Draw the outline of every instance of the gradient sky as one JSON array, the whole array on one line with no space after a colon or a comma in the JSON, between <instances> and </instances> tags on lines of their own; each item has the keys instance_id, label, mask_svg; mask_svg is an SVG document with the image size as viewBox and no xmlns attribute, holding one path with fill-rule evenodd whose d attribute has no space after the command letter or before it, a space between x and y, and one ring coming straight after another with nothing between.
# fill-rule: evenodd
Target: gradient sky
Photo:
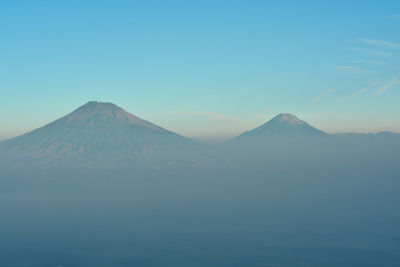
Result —
<instances>
[{"instance_id":1,"label":"gradient sky","mask_svg":"<svg viewBox=\"0 0 400 267\"><path fill-rule=\"evenodd\" d=\"M400 1L317 1L166 1L4 1L0 2L0 139L11 137L39 127L68 113L91 100L113 102L135 115L189 137L214 139L230 137L261 124L281 112L289 112L327 132L374 132L382 130L400 131Z\"/></svg>"}]
</instances>

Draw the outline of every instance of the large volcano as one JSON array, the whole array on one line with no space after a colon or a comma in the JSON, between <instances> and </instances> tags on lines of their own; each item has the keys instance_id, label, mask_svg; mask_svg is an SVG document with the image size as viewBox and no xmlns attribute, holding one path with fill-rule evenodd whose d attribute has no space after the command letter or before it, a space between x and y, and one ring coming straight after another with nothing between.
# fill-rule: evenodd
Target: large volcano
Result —
<instances>
[{"instance_id":1,"label":"large volcano","mask_svg":"<svg viewBox=\"0 0 400 267\"><path fill-rule=\"evenodd\" d=\"M66 116L26 134L4 141L0 145L0 158L3 163L25 167L32 164L37 166L48 167L55 165L64 165L86 167L116 167L122 164L129 165L164 155L176 155L178 149L191 144L191 140L130 114L121 108L111 103L89 102Z\"/></svg>"}]
</instances>

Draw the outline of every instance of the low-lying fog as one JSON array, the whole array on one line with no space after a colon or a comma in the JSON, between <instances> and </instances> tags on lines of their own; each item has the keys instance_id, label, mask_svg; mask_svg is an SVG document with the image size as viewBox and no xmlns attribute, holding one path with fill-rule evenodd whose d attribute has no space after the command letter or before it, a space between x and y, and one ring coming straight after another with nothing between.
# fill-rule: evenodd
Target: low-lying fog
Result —
<instances>
[{"instance_id":1,"label":"low-lying fog","mask_svg":"<svg viewBox=\"0 0 400 267\"><path fill-rule=\"evenodd\" d=\"M276 141L264 144L244 143L232 143L216 146L197 146L191 152L192 162L173 161L173 164L155 168L159 159L152 166L150 157L140 172L132 168L108 170L40 170L3 172L0 181L0 266L365 266L400 266L400 215L398 208L400 201L400 147L399 142L357 142L335 138L334 141L321 140L317 142L293 141Z\"/></svg>"}]
</instances>

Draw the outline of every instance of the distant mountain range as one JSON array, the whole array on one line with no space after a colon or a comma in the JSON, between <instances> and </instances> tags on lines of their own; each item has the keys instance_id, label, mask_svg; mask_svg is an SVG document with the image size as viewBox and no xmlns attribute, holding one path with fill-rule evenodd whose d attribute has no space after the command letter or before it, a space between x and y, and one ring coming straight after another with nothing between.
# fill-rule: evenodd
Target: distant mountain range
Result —
<instances>
[{"instance_id":1,"label":"distant mountain range","mask_svg":"<svg viewBox=\"0 0 400 267\"><path fill-rule=\"evenodd\" d=\"M89 102L64 117L26 134L4 141L0 143L0 168L9 167L26 169L30 166L45 168L58 167L101 168L114 169L123 167L130 168L147 165L161 169L165 166L180 164L184 162L197 162L200 155L192 156L201 150L199 143L137 117L127 112L123 109L111 103ZM343 140L347 142L360 143L377 142L381 140L400 143L400 135L395 133L383 132L376 134L338 134L332 135L315 128L291 114L282 113L255 129L248 131L233 139L234 143L248 144L250 140L254 144L289 142L294 140L299 144L305 145L309 142L317 140ZM208 154L200 157L207 158Z\"/></svg>"}]
</instances>

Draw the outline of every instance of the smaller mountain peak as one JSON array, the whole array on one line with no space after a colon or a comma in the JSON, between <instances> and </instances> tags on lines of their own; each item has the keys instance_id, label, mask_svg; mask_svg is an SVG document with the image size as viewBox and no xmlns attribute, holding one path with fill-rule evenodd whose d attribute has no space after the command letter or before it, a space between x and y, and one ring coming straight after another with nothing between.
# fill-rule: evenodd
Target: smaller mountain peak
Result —
<instances>
[{"instance_id":1,"label":"smaller mountain peak","mask_svg":"<svg viewBox=\"0 0 400 267\"><path fill-rule=\"evenodd\" d=\"M92 101L91 101L78 108L77 111L84 112L91 112L96 111L98 112L115 110L122 109L113 103L106 102Z\"/></svg>"},{"instance_id":2,"label":"smaller mountain peak","mask_svg":"<svg viewBox=\"0 0 400 267\"><path fill-rule=\"evenodd\" d=\"M92 107L96 106L100 107L104 106L102 107L108 107L106 106L110 107L113 106L111 107L116 107L118 106L114 104L109 102L92 101L89 101L89 102L85 104L82 106L80 107Z\"/></svg>"},{"instance_id":3,"label":"smaller mountain peak","mask_svg":"<svg viewBox=\"0 0 400 267\"><path fill-rule=\"evenodd\" d=\"M89 102L84 105L94 105L101 102L97 101L89 101Z\"/></svg>"},{"instance_id":4,"label":"smaller mountain peak","mask_svg":"<svg viewBox=\"0 0 400 267\"><path fill-rule=\"evenodd\" d=\"M134 117L116 105L112 103L95 101L90 101L77 109L70 114L63 118L70 121L72 120L79 119L79 120L88 118L99 115L108 117L121 118L125 121L127 121L127 117Z\"/></svg>"},{"instance_id":5,"label":"smaller mountain peak","mask_svg":"<svg viewBox=\"0 0 400 267\"><path fill-rule=\"evenodd\" d=\"M327 135L323 132L311 126L306 122L301 120L294 115L289 113L281 113L273 118L262 125L252 130L248 131L244 133L237 138L256 138L258 137L265 138L265 136L274 137L299 137L303 138L313 136L311 137Z\"/></svg>"},{"instance_id":6,"label":"smaller mountain peak","mask_svg":"<svg viewBox=\"0 0 400 267\"><path fill-rule=\"evenodd\" d=\"M272 122L287 123L292 125L305 124L307 124L306 123L298 118L294 115L289 113L280 113L280 114L273 118L271 121Z\"/></svg>"},{"instance_id":7,"label":"smaller mountain peak","mask_svg":"<svg viewBox=\"0 0 400 267\"><path fill-rule=\"evenodd\" d=\"M298 118L296 116L290 113L281 113L276 116L277 117L283 117Z\"/></svg>"}]
</instances>

